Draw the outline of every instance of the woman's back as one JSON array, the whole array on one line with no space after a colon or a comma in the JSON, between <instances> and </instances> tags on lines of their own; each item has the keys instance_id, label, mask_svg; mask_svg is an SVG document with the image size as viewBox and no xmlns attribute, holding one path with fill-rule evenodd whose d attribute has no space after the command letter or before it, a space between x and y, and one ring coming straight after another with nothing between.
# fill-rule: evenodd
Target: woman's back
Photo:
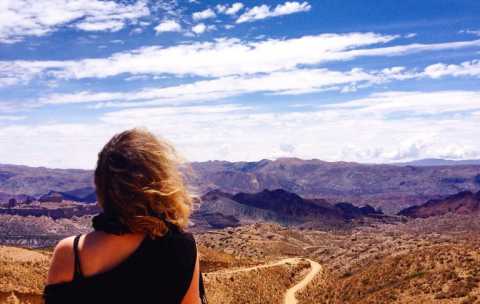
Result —
<instances>
[{"instance_id":1,"label":"woman's back","mask_svg":"<svg viewBox=\"0 0 480 304\"><path fill-rule=\"evenodd\" d=\"M92 226L95 231L89 234L83 240L69 238L61 241L55 249L44 294L47 304L56 303L153 303L197 304L201 301L206 302L203 292L195 242L191 234L184 232L188 225L193 199L179 169L180 161L173 146L166 141L158 138L146 130L134 128L114 135L106 144L99 153L94 175L95 191L98 205L103 209L101 213L92 218Z\"/></svg>"},{"instance_id":2,"label":"woman's back","mask_svg":"<svg viewBox=\"0 0 480 304\"><path fill-rule=\"evenodd\" d=\"M104 246L78 246L78 235L73 246L71 263L73 270L69 275L73 280L46 285L44 295L47 303L147 303L151 302L160 303L181 303L191 284L197 260L197 253L195 241L191 234L172 228L166 235L156 239L146 237L138 240L134 249L126 256L120 247L112 255L112 250L116 250L114 242L110 244L103 239L100 243ZM108 258L118 261L109 264ZM86 240L83 245L88 245L88 234ZM106 252L99 252L103 248Z\"/></svg>"}]
</instances>

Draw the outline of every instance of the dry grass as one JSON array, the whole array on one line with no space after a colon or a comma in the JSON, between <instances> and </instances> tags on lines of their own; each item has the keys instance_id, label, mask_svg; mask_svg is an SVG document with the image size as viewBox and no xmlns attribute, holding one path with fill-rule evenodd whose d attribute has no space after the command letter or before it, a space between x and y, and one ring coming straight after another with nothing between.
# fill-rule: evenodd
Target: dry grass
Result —
<instances>
[{"instance_id":1,"label":"dry grass","mask_svg":"<svg viewBox=\"0 0 480 304\"><path fill-rule=\"evenodd\" d=\"M211 249L199 244L198 248L200 253L200 265L202 272L206 273L236 267L249 266L254 265L260 263L256 260L251 258L244 258L223 252L218 251Z\"/></svg>"},{"instance_id":2,"label":"dry grass","mask_svg":"<svg viewBox=\"0 0 480 304\"><path fill-rule=\"evenodd\" d=\"M357 303L361 304L374 303L475 303L479 293L480 271L480 261L478 249L467 245L435 245L430 247L413 250L399 255L373 258L367 263L353 266L349 270L341 272L331 271L322 278L318 278L299 294L300 303Z\"/></svg>"},{"instance_id":3,"label":"dry grass","mask_svg":"<svg viewBox=\"0 0 480 304\"><path fill-rule=\"evenodd\" d=\"M45 278L49 265L50 256L46 253L19 248L0 246L0 303L25 303L41 303L41 295L43 288Z\"/></svg>"},{"instance_id":4,"label":"dry grass","mask_svg":"<svg viewBox=\"0 0 480 304\"><path fill-rule=\"evenodd\" d=\"M283 265L264 268L244 272L230 273L209 273L205 275L205 284L208 298L211 303L226 304L239 304L282 303L286 290L301 279L309 269L309 264L305 262L295 265Z\"/></svg>"}]
</instances>

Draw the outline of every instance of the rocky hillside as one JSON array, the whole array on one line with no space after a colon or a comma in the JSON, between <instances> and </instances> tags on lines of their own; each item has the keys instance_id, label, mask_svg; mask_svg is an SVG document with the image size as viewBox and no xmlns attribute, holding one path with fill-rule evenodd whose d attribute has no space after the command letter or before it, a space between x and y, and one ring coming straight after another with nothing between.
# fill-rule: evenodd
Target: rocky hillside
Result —
<instances>
[{"instance_id":1,"label":"rocky hillside","mask_svg":"<svg viewBox=\"0 0 480 304\"><path fill-rule=\"evenodd\" d=\"M90 204L84 204L72 202L67 203L59 204L46 204L48 203L40 204L33 204L20 206L12 208L4 208L0 207L0 214L10 215L27 216L33 216L37 217L44 216L54 219L66 218L79 217L87 215L92 215L96 214L100 212L100 208L96 205Z\"/></svg>"},{"instance_id":2,"label":"rocky hillside","mask_svg":"<svg viewBox=\"0 0 480 304\"><path fill-rule=\"evenodd\" d=\"M369 206L361 207L357 207L347 203L330 204L317 199L305 199L293 193L281 189L271 190L266 189L257 193L245 193L229 194L218 190L214 190L201 197L201 201L200 208L194 213L194 222L203 219L207 221L210 226L218 228L258 222L273 222L290 225L305 225L319 227L324 226L341 227L355 219L372 218L385 220L389 219L380 212Z\"/></svg>"},{"instance_id":3,"label":"rocky hillside","mask_svg":"<svg viewBox=\"0 0 480 304\"><path fill-rule=\"evenodd\" d=\"M300 304L318 303L347 304L393 303L397 304L410 303L438 304L442 303L461 304L473 304L478 303L479 295L480 269L480 261L477 248L471 245L459 244L442 244L438 245L419 246L411 250L399 250L396 254L383 256L379 255L353 266L343 273L331 271L320 277L300 294Z\"/></svg>"},{"instance_id":4,"label":"rocky hillside","mask_svg":"<svg viewBox=\"0 0 480 304\"><path fill-rule=\"evenodd\" d=\"M452 213L453 214L467 215L474 214L480 214L480 191L476 193L473 193L469 191L465 191L440 199L436 199L430 200L424 204L417 206L413 206L403 210L398 214L414 218L425 218L433 216L439 216Z\"/></svg>"}]
</instances>

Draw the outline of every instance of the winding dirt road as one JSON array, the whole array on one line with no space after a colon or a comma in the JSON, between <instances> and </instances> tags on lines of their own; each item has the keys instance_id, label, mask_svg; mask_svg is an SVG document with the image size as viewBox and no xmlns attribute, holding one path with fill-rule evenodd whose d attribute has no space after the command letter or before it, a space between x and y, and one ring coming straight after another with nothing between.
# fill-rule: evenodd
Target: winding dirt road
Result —
<instances>
[{"instance_id":1,"label":"winding dirt road","mask_svg":"<svg viewBox=\"0 0 480 304\"><path fill-rule=\"evenodd\" d=\"M296 264L303 260L309 261L310 265L310 271L302 280L286 291L284 299L284 304L294 304L298 303L295 294L300 290L306 287L313 279L322 269L322 266L318 263L309 259L297 258L287 258L278 261L255 266L236 269L224 271L218 271L217 273L229 274L241 272L245 272L254 270L258 269L272 267L287 264Z\"/></svg>"},{"instance_id":2,"label":"winding dirt road","mask_svg":"<svg viewBox=\"0 0 480 304\"><path fill-rule=\"evenodd\" d=\"M285 294L284 303L285 304L295 304L298 302L295 295L298 291L306 287L313 279L322 269L321 265L318 263L314 261L310 260L308 260L310 264L311 269L309 273L299 282L295 285L287 290Z\"/></svg>"}]
</instances>

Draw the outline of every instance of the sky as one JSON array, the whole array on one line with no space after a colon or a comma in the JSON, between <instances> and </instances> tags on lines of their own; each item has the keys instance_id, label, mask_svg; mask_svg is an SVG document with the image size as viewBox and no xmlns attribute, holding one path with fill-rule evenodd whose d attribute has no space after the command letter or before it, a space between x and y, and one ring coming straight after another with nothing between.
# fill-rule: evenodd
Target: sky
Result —
<instances>
[{"instance_id":1,"label":"sky","mask_svg":"<svg viewBox=\"0 0 480 304\"><path fill-rule=\"evenodd\" d=\"M387 163L426 158L480 159L480 0L409 0L359 1L355 0L281 1L132 0L125 1L75 0L1 0L0 5L0 163L59 168L94 168L98 152L113 134L135 127L143 127L173 144L188 161L224 160L233 161L254 161L284 157L370 163Z\"/></svg>"}]
</instances>

